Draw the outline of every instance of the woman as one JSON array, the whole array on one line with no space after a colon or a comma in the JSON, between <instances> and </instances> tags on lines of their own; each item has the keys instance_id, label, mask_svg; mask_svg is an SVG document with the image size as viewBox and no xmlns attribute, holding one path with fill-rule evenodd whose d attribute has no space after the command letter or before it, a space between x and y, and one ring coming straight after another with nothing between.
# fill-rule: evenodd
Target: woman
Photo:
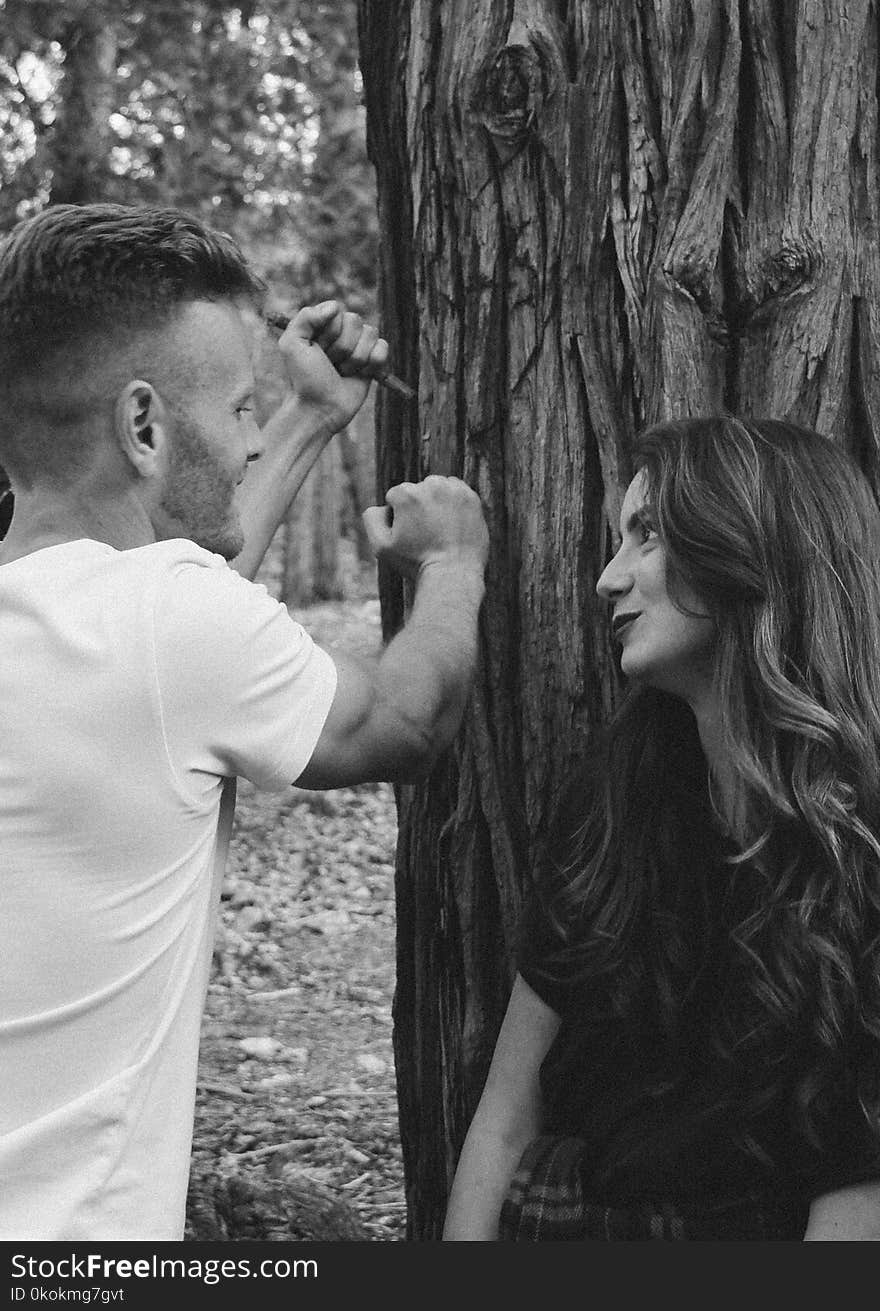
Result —
<instances>
[{"instance_id":1,"label":"woman","mask_svg":"<svg viewBox=\"0 0 880 1311\"><path fill-rule=\"evenodd\" d=\"M588 776L563 808L549 872L539 879L524 921L516 978L484 1090L458 1163L443 1237L450 1239L756 1239L880 1238L880 516L872 490L848 456L826 438L788 423L720 418L665 423L643 434L621 516L621 545L596 585L609 604L629 693Z\"/></svg>"}]
</instances>

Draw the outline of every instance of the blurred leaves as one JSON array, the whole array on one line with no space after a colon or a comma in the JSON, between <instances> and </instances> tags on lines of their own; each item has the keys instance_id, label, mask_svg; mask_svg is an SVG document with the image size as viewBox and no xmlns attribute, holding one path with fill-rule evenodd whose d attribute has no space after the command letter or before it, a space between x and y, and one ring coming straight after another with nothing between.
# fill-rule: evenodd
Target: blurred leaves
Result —
<instances>
[{"instance_id":1,"label":"blurred leaves","mask_svg":"<svg viewBox=\"0 0 880 1311\"><path fill-rule=\"evenodd\" d=\"M304 4L296 0L262 0L233 6L220 0L147 0L125 4L105 0L0 0L0 229L7 230L16 220L57 200L174 203L235 234L284 307L337 295L371 314L376 273L376 225L373 174L366 157L354 0Z\"/></svg>"}]
</instances>

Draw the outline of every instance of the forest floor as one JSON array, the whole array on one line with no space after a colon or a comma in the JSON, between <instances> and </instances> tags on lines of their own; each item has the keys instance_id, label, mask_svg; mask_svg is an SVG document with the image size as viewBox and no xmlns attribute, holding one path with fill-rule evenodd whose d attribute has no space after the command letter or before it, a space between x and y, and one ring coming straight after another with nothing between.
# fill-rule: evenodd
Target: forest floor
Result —
<instances>
[{"instance_id":1,"label":"forest floor","mask_svg":"<svg viewBox=\"0 0 880 1311\"><path fill-rule=\"evenodd\" d=\"M269 1219L243 1221L227 1215L220 1229L188 1228L188 1238L313 1237L282 1213L285 1187L337 1199L338 1237L386 1241L403 1240L406 1220L392 1044L392 1006L395 972L394 864L397 823L393 790L386 783L322 792L260 793L241 780L202 1034L193 1153L194 1180L245 1180L244 1190L267 1188ZM370 597L291 611L321 646L364 652L377 652L381 643L379 601ZM191 1190L190 1215L198 1207Z\"/></svg>"}]
</instances>

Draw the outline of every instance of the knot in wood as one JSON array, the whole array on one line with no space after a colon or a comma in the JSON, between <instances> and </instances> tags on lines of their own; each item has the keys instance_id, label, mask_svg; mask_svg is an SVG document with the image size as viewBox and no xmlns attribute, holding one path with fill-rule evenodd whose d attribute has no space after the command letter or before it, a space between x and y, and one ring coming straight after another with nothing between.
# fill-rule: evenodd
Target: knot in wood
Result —
<instances>
[{"instance_id":1,"label":"knot in wood","mask_svg":"<svg viewBox=\"0 0 880 1311\"><path fill-rule=\"evenodd\" d=\"M534 46L508 45L498 54L486 73L483 94L481 98L480 115L492 137L511 146L517 146L526 137L535 119L538 108L548 97L550 90L546 66L540 52Z\"/></svg>"},{"instance_id":2,"label":"knot in wood","mask_svg":"<svg viewBox=\"0 0 880 1311\"><path fill-rule=\"evenodd\" d=\"M767 294L776 296L790 293L813 279L820 259L820 252L814 241L806 234L796 240L785 240L766 259L762 270Z\"/></svg>"},{"instance_id":3,"label":"knot in wood","mask_svg":"<svg viewBox=\"0 0 880 1311\"><path fill-rule=\"evenodd\" d=\"M803 233L796 237L786 235L766 253L745 281L745 288L741 297L740 316L743 321L760 320L774 311L779 302L814 285L821 269L823 257L820 245L810 234Z\"/></svg>"}]
</instances>

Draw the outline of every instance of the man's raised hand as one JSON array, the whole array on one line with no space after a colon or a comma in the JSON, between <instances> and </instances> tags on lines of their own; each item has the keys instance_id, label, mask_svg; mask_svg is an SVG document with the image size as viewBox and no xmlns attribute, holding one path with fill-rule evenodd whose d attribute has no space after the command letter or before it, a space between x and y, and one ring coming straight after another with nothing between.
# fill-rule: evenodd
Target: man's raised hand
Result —
<instances>
[{"instance_id":1,"label":"man's raised hand","mask_svg":"<svg viewBox=\"0 0 880 1311\"><path fill-rule=\"evenodd\" d=\"M339 301L333 300L301 308L278 340L290 384L302 402L316 410L324 423L334 432L344 427L358 411L367 395L371 381L383 371L388 362L388 344L373 325L364 322L360 315L346 310Z\"/></svg>"}]
</instances>

